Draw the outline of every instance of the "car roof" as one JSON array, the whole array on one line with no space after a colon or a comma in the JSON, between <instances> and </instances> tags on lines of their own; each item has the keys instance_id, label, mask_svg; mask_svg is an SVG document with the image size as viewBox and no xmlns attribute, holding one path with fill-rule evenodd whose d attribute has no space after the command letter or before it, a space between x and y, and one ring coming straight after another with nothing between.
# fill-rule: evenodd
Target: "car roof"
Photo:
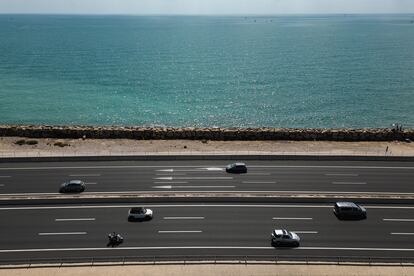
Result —
<instances>
[{"instance_id":1,"label":"car roof","mask_svg":"<svg viewBox=\"0 0 414 276\"><path fill-rule=\"evenodd\" d=\"M140 213L144 211L146 209L143 207L134 207L130 209L130 212L133 213Z\"/></svg>"},{"instance_id":2,"label":"car roof","mask_svg":"<svg viewBox=\"0 0 414 276\"><path fill-rule=\"evenodd\" d=\"M239 162L234 163L235 166L245 166L245 163Z\"/></svg>"},{"instance_id":3,"label":"car roof","mask_svg":"<svg viewBox=\"0 0 414 276\"><path fill-rule=\"evenodd\" d=\"M339 207L358 207L358 205L352 202L336 202L336 205Z\"/></svg>"},{"instance_id":4,"label":"car roof","mask_svg":"<svg viewBox=\"0 0 414 276\"><path fill-rule=\"evenodd\" d=\"M284 235L288 234L288 231L284 229L275 229L274 232L276 235Z\"/></svg>"},{"instance_id":5,"label":"car roof","mask_svg":"<svg viewBox=\"0 0 414 276\"><path fill-rule=\"evenodd\" d=\"M80 180L70 180L69 183L72 184L81 184L84 182Z\"/></svg>"}]
</instances>

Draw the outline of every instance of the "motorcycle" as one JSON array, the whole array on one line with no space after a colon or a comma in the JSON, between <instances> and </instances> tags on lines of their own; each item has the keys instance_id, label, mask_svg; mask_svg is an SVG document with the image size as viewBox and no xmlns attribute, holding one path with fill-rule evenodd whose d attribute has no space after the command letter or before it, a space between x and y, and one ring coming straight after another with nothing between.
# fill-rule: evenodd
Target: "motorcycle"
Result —
<instances>
[{"instance_id":1,"label":"motorcycle","mask_svg":"<svg viewBox=\"0 0 414 276\"><path fill-rule=\"evenodd\" d=\"M124 240L122 236L121 235L114 232L109 234L108 233L108 237L109 241L107 245L107 246L111 246L114 247L119 245L124 242L122 241Z\"/></svg>"}]
</instances>

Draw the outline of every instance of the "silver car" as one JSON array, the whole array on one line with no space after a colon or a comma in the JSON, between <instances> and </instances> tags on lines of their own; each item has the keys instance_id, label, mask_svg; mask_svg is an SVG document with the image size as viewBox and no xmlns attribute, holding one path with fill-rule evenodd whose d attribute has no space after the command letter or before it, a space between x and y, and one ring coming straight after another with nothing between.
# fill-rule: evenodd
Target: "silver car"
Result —
<instances>
[{"instance_id":1,"label":"silver car","mask_svg":"<svg viewBox=\"0 0 414 276\"><path fill-rule=\"evenodd\" d=\"M152 219L153 215L153 211L150 209L149 209L142 207L135 207L128 210L128 221L141 220L148 220Z\"/></svg>"},{"instance_id":2,"label":"silver car","mask_svg":"<svg viewBox=\"0 0 414 276\"><path fill-rule=\"evenodd\" d=\"M300 238L296 233L288 231L284 229L276 229L272 231L271 236L271 242L272 246L277 246L275 247L283 246L294 247L298 247L300 244Z\"/></svg>"}]
</instances>

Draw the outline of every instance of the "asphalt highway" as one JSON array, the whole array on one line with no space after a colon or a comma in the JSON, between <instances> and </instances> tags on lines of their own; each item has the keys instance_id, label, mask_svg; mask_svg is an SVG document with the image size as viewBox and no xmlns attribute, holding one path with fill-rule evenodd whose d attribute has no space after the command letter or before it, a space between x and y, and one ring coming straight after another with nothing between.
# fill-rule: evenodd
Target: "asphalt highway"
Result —
<instances>
[{"instance_id":1,"label":"asphalt highway","mask_svg":"<svg viewBox=\"0 0 414 276\"><path fill-rule=\"evenodd\" d=\"M332 256L360 256L414 258L414 206L399 205L367 205L368 219L358 221L340 221L332 214L332 205L299 204L268 205L260 204L163 204L145 206L154 210L154 217L151 221L135 222L127 222L127 213L129 208L137 205L116 205L4 206L0 208L0 219L2 223L0 230L0 261L17 258L27 258L122 256L168 256L172 259L174 255L219 255ZM297 233L301 238L300 247L295 249L276 249L270 246L270 232L276 228L284 228ZM125 237L125 242L117 248L106 247L108 232L116 231Z\"/></svg>"},{"instance_id":2,"label":"asphalt highway","mask_svg":"<svg viewBox=\"0 0 414 276\"><path fill-rule=\"evenodd\" d=\"M61 183L68 180L77 179L83 180L87 186L85 193L107 193L135 191L193 191L200 192L223 191L235 192L252 191L336 192L375 193L399 193L413 196L414 163L410 162L344 161L251 161L247 163L248 173L239 175L225 173L224 166L235 161L202 161L192 160L190 161L146 161L100 162L6 163L0 163L0 194L52 194L57 193Z\"/></svg>"}]
</instances>

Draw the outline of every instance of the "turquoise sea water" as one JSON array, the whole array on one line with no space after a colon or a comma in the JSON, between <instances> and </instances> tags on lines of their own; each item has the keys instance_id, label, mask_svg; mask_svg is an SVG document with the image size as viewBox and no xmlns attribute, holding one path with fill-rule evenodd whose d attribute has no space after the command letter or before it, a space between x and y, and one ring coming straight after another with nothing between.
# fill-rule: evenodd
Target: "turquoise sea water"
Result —
<instances>
[{"instance_id":1,"label":"turquoise sea water","mask_svg":"<svg viewBox=\"0 0 414 276\"><path fill-rule=\"evenodd\" d=\"M239 16L221 17L161 16L69 16L35 15L0 15L0 124L24 123L53 124L167 126L278 127L386 127L393 123L414 126L414 15L403 15L270 16L266 17Z\"/></svg>"}]
</instances>

